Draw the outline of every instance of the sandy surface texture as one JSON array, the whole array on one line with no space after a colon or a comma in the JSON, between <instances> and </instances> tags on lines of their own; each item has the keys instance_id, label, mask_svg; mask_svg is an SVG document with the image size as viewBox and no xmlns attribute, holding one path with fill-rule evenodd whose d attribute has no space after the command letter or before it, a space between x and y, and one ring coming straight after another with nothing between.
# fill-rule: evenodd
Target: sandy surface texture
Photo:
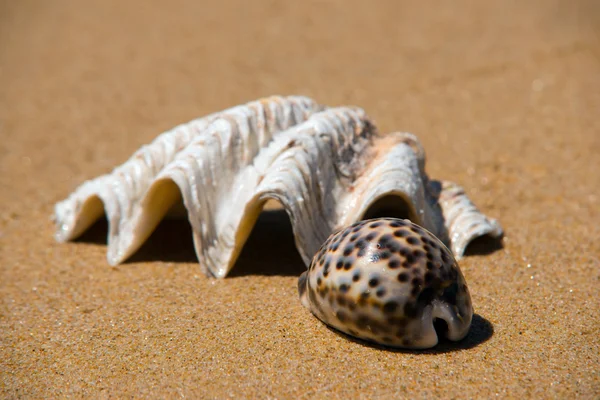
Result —
<instances>
[{"instance_id":1,"label":"sandy surface texture","mask_svg":"<svg viewBox=\"0 0 600 400\"><path fill-rule=\"evenodd\" d=\"M600 190L600 5L594 1L405 2L401 1L126 1L0 1L0 398L110 397L295 398L598 398L600 394ZM383 131L404 130L417 134L426 148L430 176L458 181L483 211L501 222L507 233L502 246L487 242L477 243L460 263L472 293L476 317L466 340L422 352L391 351L351 341L327 328L299 304L296 282L304 267L294 248L288 219L278 212L264 214L230 277L216 282L203 276L196 261L188 222L164 222L136 255L125 264L110 268L105 259L106 223L98 223L78 241L59 245L53 239L52 207L85 180L107 172L164 130L201 115L271 94L303 94L329 105L356 104L366 109Z\"/></svg>"}]
</instances>

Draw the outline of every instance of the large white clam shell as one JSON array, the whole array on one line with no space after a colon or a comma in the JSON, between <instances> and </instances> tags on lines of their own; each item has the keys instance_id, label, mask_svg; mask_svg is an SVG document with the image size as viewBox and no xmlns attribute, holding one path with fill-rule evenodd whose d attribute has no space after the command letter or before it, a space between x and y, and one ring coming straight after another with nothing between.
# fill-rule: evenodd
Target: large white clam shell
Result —
<instances>
[{"instance_id":1,"label":"large white clam shell","mask_svg":"<svg viewBox=\"0 0 600 400\"><path fill-rule=\"evenodd\" d=\"M159 136L155 141L139 150L126 162L111 173L83 183L73 194L55 206L55 220L58 227L57 240L67 241L80 235L105 212L109 222L108 245L108 262L113 265L124 261L140 247L171 208L183 199L193 231L196 254L204 271L218 278L225 277L233 266L266 201L270 199L279 200L291 219L298 250L306 265L331 232L371 215L392 212L394 216L407 217L433 233L450 246L455 256L460 257L471 240L482 235L500 236L503 232L498 223L480 213L459 187L449 182L430 181L424 171L424 152L416 137L407 133L379 134L362 109L354 108L326 108L305 97L291 96L266 98L205 117L177 127Z\"/></svg>"}]
</instances>

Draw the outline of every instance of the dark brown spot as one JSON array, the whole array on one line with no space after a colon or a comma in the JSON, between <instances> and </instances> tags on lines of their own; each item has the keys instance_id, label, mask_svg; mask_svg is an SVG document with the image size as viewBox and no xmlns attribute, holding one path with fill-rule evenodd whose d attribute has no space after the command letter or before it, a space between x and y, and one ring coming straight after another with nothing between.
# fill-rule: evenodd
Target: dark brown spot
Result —
<instances>
[{"instance_id":1,"label":"dark brown spot","mask_svg":"<svg viewBox=\"0 0 600 400\"><path fill-rule=\"evenodd\" d=\"M432 261L428 261L426 264L427 269L429 270L433 270L435 267L434 263Z\"/></svg>"},{"instance_id":2,"label":"dark brown spot","mask_svg":"<svg viewBox=\"0 0 600 400\"><path fill-rule=\"evenodd\" d=\"M375 232L370 232L365 238L366 240L370 242L371 241L376 237L377 237L377 233Z\"/></svg>"},{"instance_id":3,"label":"dark brown spot","mask_svg":"<svg viewBox=\"0 0 600 400\"><path fill-rule=\"evenodd\" d=\"M369 224L369 228L376 228L380 226L381 226L381 222L374 222Z\"/></svg>"},{"instance_id":4,"label":"dark brown spot","mask_svg":"<svg viewBox=\"0 0 600 400\"><path fill-rule=\"evenodd\" d=\"M355 282L359 281L361 276L360 271L356 271L353 276L352 279Z\"/></svg>"},{"instance_id":5,"label":"dark brown spot","mask_svg":"<svg viewBox=\"0 0 600 400\"><path fill-rule=\"evenodd\" d=\"M399 230L394 231L393 235L396 237L405 237L409 236L409 232L403 229L399 229Z\"/></svg>"},{"instance_id":6,"label":"dark brown spot","mask_svg":"<svg viewBox=\"0 0 600 400\"><path fill-rule=\"evenodd\" d=\"M344 249L343 254L344 256L348 256L353 252L354 248L354 246L352 245L347 245Z\"/></svg>"},{"instance_id":7,"label":"dark brown spot","mask_svg":"<svg viewBox=\"0 0 600 400\"><path fill-rule=\"evenodd\" d=\"M379 283L379 279L377 277L373 277L369 280L368 285L372 288L377 287Z\"/></svg>"},{"instance_id":8,"label":"dark brown spot","mask_svg":"<svg viewBox=\"0 0 600 400\"><path fill-rule=\"evenodd\" d=\"M387 244L393 240L391 235L387 234L385 234L381 236L378 242L378 248L383 248L387 247Z\"/></svg>"},{"instance_id":9,"label":"dark brown spot","mask_svg":"<svg viewBox=\"0 0 600 400\"><path fill-rule=\"evenodd\" d=\"M344 263L341 259L337 261L336 265L336 269L340 270L341 269L343 268Z\"/></svg>"},{"instance_id":10,"label":"dark brown spot","mask_svg":"<svg viewBox=\"0 0 600 400\"><path fill-rule=\"evenodd\" d=\"M321 265L324 263L325 257L324 253L321 253L319 257L318 264Z\"/></svg>"},{"instance_id":11,"label":"dark brown spot","mask_svg":"<svg viewBox=\"0 0 600 400\"><path fill-rule=\"evenodd\" d=\"M322 283L322 281L321 277L318 277L317 280L317 284L319 287Z\"/></svg>"},{"instance_id":12,"label":"dark brown spot","mask_svg":"<svg viewBox=\"0 0 600 400\"><path fill-rule=\"evenodd\" d=\"M405 305L404 310L404 315L409 318L414 318L416 317L418 313L418 309L415 304L411 302L407 302Z\"/></svg>"},{"instance_id":13,"label":"dark brown spot","mask_svg":"<svg viewBox=\"0 0 600 400\"><path fill-rule=\"evenodd\" d=\"M394 301L388 301L383 307L383 309L384 313L389 314L395 312L398 306L398 303Z\"/></svg>"},{"instance_id":14,"label":"dark brown spot","mask_svg":"<svg viewBox=\"0 0 600 400\"><path fill-rule=\"evenodd\" d=\"M444 251L442 251L441 254L441 256L443 263L447 263L449 261L449 257L447 253Z\"/></svg>"},{"instance_id":15,"label":"dark brown spot","mask_svg":"<svg viewBox=\"0 0 600 400\"><path fill-rule=\"evenodd\" d=\"M409 266L415 263L415 259L411 252L410 254L409 254L405 257L405 261L404 262Z\"/></svg>"},{"instance_id":16,"label":"dark brown spot","mask_svg":"<svg viewBox=\"0 0 600 400\"><path fill-rule=\"evenodd\" d=\"M345 322L348 320L348 316L345 312L341 311L337 311L336 314L336 316L340 322L344 323Z\"/></svg>"},{"instance_id":17,"label":"dark brown spot","mask_svg":"<svg viewBox=\"0 0 600 400\"><path fill-rule=\"evenodd\" d=\"M398 275L398 280L401 282L407 282L409 278L409 276L408 274L403 272Z\"/></svg>"},{"instance_id":18,"label":"dark brown spot","mask_svg":"<svg viewBox=\"0 0 600 400\"><path fill-rule=\"evenodd\" d=\"M339 291L342 293L346 293L349 289L349 285L347 284L341 284L339 287Z\"/></svg>"},{"instance_id":19,"label":"dark brown spot","mask_svg":"<svg viewBox=\"0 0 600 400\"><path fill-rule=\"evenodd\" d=\"M367 317L363 315L360 315L356 320L356 326L361 330L366 330L368 324L370 319Z\"/></svg>"},{"instance_id":20,"label":"dark brown spot","mask_svg":"<svg viewBox=\"0 0 600 400\"><path fill-rule=\"evenodd\" d=\"M427 272L424 277L425 283L431 283L433 280L435 276L432 272Z\"/></svg>"},{"instance_id":21,"label":"dark brown spot","mask_svg":"<svg viewBox=\"0 0 600 400\"><path fill-rule=\"evenodd\" d=\"M357 306L355 301L351 299L348 299L347 305L350 311L354 311L356 309L356 305Z\"/></svg>"},{"instance_id":22,"label":"dark brown spot","mask_svg":"<svg viewBox=\"0 0 600 400\"><path fill-rule=\"evenodd\" d=\"M424 257L425 257L425 252L424 252L421 250L417 249L412 252L413 257L415 257L417 259Z\"/></svg>"},{"instance_id":23,"label":"dark brown spot","mask_svg":"<svg viewBox=\"0 0 600 400\"><path fill-rule=\"evenodd\" d=\"M353 263L351 259L350 260L346 260L346 261L343 268L347 271L351 269L353 265Z\"/></svg>"},{"instance_id":24,"label":"dark brown spot","mask_svg":"<svg viewBox=\"0 0 600 400\"><path fill-rule=\"evenodd\" d=\"M402 249L403 248L401 244L395 241L394 241L387 243L387 247L391 252L396 253L400 252Z\"/></svg>"},{"instance_id":25,"label":"dark brown spot","mask_svg":"<svg viewBox=\"0 0 600 400\"><path fill-rule=\"evenodd\" d=\"M346 300L344 296L342 295L338 295L337 297L337 301L339 305L343 307L344 306L346 305Z\"/></svg>"},{"instance_id":26,"label":"dark brown spot","mask_svg":"<svg viewBox=\"0 0 600 400\"><path fill-rule=\"evenodd\" d=\"M384 259L382 260L389 259L391 257L391 253L387 250L385 250L380 252L379 253L379 259Z\"/></svg>"},{"instance_id":27,"label":"dark brown spot","mask_svg":"<svg viewBox=\"0 0 600 400\"><path fill-rule=\"evenodd\" d=\"M355 233L351 236L349 240L351 241L349 242L353 242L357 240L360 236L359 232Z\"/></svg>"},{"instance_id":28,"label":"dark brown spot","mask_svg":"<svg viewBox=\"0 0 600 400\"><path fill-rule=\"evenodd\" d=\"M381 298L382 297L384 296L386 292L385 288L379 288L376 292L376 296Z\"/></svg>"},{"instance_id":29,"label":"dark brown spot","mask_svg":"<svg viewBox=\"0 0 600 400\"><path fill-rule=\"evenodd\" d=\"M388 264L388 267L392 269L395 269L399 267L401 263L397 258L393 258L395 259L390 260Z\"/></svg>"},{"instance_id":30,"label":"dark brown spot","mask_svg":"<svg viewBox=\"0 0 600 400\"><path fill-rule=\"evenodd\" d=\"M420 243L419 239L413 236L411 236L406 239L407 243L411 244L412 245L416 245Z\"/></svg>"}]
</instances>

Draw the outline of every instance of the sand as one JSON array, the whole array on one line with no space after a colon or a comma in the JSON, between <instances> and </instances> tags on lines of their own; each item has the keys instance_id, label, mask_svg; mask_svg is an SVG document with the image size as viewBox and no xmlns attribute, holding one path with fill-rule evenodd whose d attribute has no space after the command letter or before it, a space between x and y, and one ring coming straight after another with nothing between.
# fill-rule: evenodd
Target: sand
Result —
<instances>
[{"instance_id":1,"label":"sand","mask_svg":"<svg viewBox=\"0 0 600 400\"><path fill-rule=\"evenodd\" d=\"M0 388L2 398L110 397L277 398L596 398L600 396L599 354L600 218L600 4L594 1L475 2L325 1L282 2L256 1L185 2L181 1L5 1L0 2ZM288 221L279 213L264 215L230 277L216 282L202 275L194 254L187 222L163 222L151 239L128 263L110 268L105 259L106 224L99 223L79 241L60 245L53 240L52 206L85 180L107 172L159 133L192 118L271 94L304 94L328 105L357 104L368 111L382 131L402 130L417 133L427 150L429 175L459 182L484 212L500 220L507 233L502 245L480 242L460 264L471 290L476 316L469 336L462 342L420 352L393 351L348 340L323 325L299 304L296 278L304 268L294 248Z\"/></svg>"}]
</instances>

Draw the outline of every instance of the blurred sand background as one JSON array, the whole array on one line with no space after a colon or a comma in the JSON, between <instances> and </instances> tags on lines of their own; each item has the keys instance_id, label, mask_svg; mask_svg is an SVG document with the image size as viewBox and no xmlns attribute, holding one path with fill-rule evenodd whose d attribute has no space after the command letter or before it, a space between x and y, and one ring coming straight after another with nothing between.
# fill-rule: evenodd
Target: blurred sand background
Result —
<instances>
[{"instance_id":1,"label":"blurred sand background","mask_svg":"<svg viewBox=\"0 0 600 400\"><path fill-rule=\"evenodd\" d=\"M593 1L454 1L450 2L362 1L19 1L1 0L0 9L0 398L112 397L295 398L575 398L600 397L600 190L600 3ZM367 110L382 131L403 130L418 134L427 151L429 176L456 180L486 214L499 219L506 231L503 249L486 242L476 244L460 265L471 289L476 315L470 335L460 344L447 344L425 352L395 352L354 342L331 331L304 309L297 298L296 279L304 267L294 249L288 220L278 212L263 215L231 277L218 282L203 277L196 262L187 222L163 222L151 239L128 263L111 268L105 260L106 223L99 223L76 243L58 244L53 240L52 206L85 180L107 172L159 133L189 119L272 94L303 94L329 105L356 104Z\"/></svg>"}]
</instances>

